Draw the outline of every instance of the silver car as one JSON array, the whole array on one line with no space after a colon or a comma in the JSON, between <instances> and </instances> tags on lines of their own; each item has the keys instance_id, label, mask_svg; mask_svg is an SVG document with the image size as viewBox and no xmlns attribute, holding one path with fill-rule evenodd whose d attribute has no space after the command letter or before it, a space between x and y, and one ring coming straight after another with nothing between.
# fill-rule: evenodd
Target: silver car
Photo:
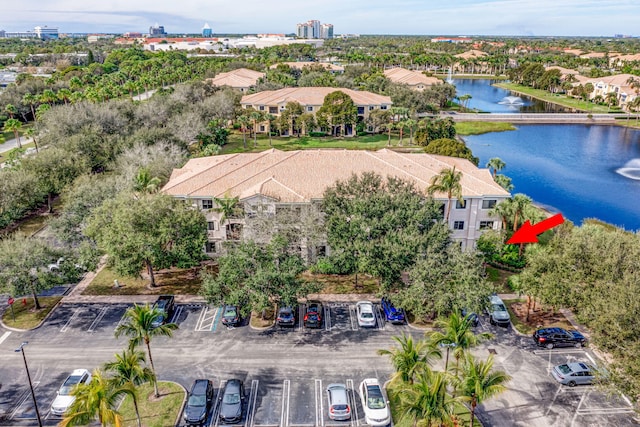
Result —
<instances>
[{"instance_id":1,"label":"silver car","mask_svg":"<svg viewBox=\"0 0 640 427\"><path fill-rule=\"evenodd\" d=\"M327 391L329 414L329 418L332 420L340 420L338 421L349 420L351 417L351 409L349 403L346 384L331 384L327 387Z\"/></svg>"},{"instance_id":2,"label":"silver car","mask_svg":"<svg viewBox=\"0 0 640 427\"><path fill-rule=\"evenodd\" d=\"M374 312L374 307L372 303L367 301L359 301L356 305L358 323L360 327L376 327L376 320Z\"/></svg>"},{"instance_id":3,"label":"silver car","mask_svg":"<svg viewBox=\"0 0 640 427\"><path fill-rule=\"evenodd\" d=\"M560 383L572 387L578 385L588 385L593 383L596 373L596 369L592 366L584 362L576 362L574 363L569 363L556 366L553 368L552 373L553 377Z\"/></svg>"},{"instance_id":4,"label":"silver car","mask_svg":"<svg viewBox=\"0 0 640 427\"><path fill-rule=\"evenodd\" d=\"M493 325L508 327L510 323L510 316L506 307L504 303L501 298L496 295L489 296L487 311L489 317L490 323Z\"/></svg>"}]
</instances>

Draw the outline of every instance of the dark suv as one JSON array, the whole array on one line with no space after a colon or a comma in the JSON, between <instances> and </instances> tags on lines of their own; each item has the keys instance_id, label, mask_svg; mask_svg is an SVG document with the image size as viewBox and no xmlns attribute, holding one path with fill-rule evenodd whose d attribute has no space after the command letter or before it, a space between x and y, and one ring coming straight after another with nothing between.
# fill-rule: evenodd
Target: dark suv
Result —
<instances>
[{"instance_id":1,"label":"dark suv","mask_svg":"<svg viewBox=\"0 0 640 427\"><path fill-rule=\"evenodd\" d=\"M152 322L152 327L157 327L167 322L170 318L174 311L175 306L174 295L161 295L154 304L154 308L161 312L161 315L155 318Z\"/></svg>"},{"instance_id":2,"label":"dark suv","mask_svg":"<svg viewBox=\"0 0 640 427\"><path fill-rule=\"evenodd\" d=\"M204 425L207 420L207 416L211 408L213 399L213 387L211 381L206 379L197 379L193 384L184 409L184 419L187 425Z\"/></svg>"},{"instance_id":3,"label":"dark suv","mask_svg":"<svg viewBox=\"0 0 640 427\"><path fill-rule=\"evenodd\" d=\"M307 305L306 312L304 316L304 326L310 328L322 328L322 323L323 307L321 303L317 302L308 302Z\"/></svg>"},{"instance_id":4,"label":"dark suv","mask_svg":"<svg viewBox=\"0 0 640 427\"><path fill-rule=\"evenodd\" d=\"M538 346L545 347L549 349L556 347L562 347L573 346L579 348L587 344L587 340L582 334L575 330L568 331L564 329L556 327L551 328L545 328L536 330L533 335L534 340Z\"/></svg>"},{"instance_id":5,"label":"dark suv","mask_svg":"<svg viewBox=\"0 0 640 427\"><path fill-rule=\"evenodd\" d=\"M223 310L222 319L222 323L226 326L237 326L240 324L241 320L239 312L238 307L233 305L226 305Z\"/></svg>"},{"instance_id":6,"label":"dark suv","mask_svg":"<svg viewBox=\"0 0 640 427\"><path fill-rule=\"evenodd\" d=\"M287 326L290 327L294 327L296 323L296 317L295 315L297 310L296 307L284 306L279 308L278 315L276 321L277 325L281 327Z\"/></svg>"},{"instance_id":7,"label":"dark suv","mask_svg":"<svg viewBox=\"0 0 640 427\"><path fill-rule=\"evenodd\" d=\"M390 322L394 324L404 324L406 320L404 310L395 308L389 299L384 296L381 300L381 306L385 316L385 320Z\"/></svg>"}]
</instances>

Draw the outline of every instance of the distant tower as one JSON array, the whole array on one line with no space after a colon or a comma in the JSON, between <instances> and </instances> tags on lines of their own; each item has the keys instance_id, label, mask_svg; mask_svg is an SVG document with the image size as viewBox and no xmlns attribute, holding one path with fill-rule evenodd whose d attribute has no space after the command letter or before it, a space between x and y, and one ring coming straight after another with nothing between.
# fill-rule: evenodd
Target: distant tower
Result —
<instances>
[{"instance_id":1,"label":"distant tower","mask_svg":"<svg viewBox=\"0 0 640 427\"><path fill-rule=\"evenodd\" d=\"M203 28L202 29L202 36L205 37L212 37L213 33L212 34L212 30L208 23L205 23Z\"/></svg>"},{"instance_id":2,"label":"distant tower","mask_svg":"<svg viewBox=\"0 0 640 427\"><path fill-rule=\"evenodd\" d=\"M154 25L149 28L149 36L154 37L162 37L166 36L166 34L163 26L162 26L157 23L154 24Z\"/></svg>"}]
</instances>

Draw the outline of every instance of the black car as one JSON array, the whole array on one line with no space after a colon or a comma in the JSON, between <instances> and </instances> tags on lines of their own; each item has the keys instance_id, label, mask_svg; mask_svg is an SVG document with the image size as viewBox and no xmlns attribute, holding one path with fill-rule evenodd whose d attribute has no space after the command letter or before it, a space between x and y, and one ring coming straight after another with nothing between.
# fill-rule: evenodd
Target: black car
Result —
<instances>
[{"instance_id":1,"label":"black car","mask_svg":"<svg viewBox=\"0 0 640 427\"><path fill-rule=\"evenodd\" d=\"M212 381L205 379L197 379L194 383L189 394L187 404L185 405L183 417L187 425L203 425L206 423L208 414L211 408L213 399L213 390Z\"/></svg>"},{"instance_id":2,"label":"black car","mask_svg":"<svg viewBox=\"0 0 640 427\"><path fill-rule=\"evenodd\" d=\"M461 315L468 320L469 324L473 327L477 327L479 323L479 316L474 312L464 309L461 310Z\"/></svg>"},{"instance_id":3,"label":"black car","mask_svg":"<svg viewBox=\"0 0 640 427\"><path fill-rule=\"evenodd\" d=\"M154 308L162 313L152 321L152 325L154 328L159 326L167 322L170 318L174 311L175 305L175 300L173 295L161 295L154 304Z\"/></svg>"},{"instance_id":4,"label":"black car","mask_svg":"<svg viewBox=\"0 0 640 427\"><path fill-rule=\"evenodd\" d=\"M322 328L322 323L323 307L321 303L317 302L310 302L307 304L306 311L304 317L304 326L310 328Z\"/></svg>"},{"instance_id":5,"label":"black car","mask_svg":"<svg viewBox=\"0 0 640 427\"><path fill-rule=\"evenodd\" d=\"M562 347L573 346L579 348L587 344L587 340L582 334L575 330L568 331L558 327L554 327L552 328L545 328L536 330L533 335L534 340L538 346L545 347L549 349L556 347Z\"/></svg>"},{"instance_id":6,"label":"black car","mask_svg":"<svg viewBox=\"0 0 640 427\"><path fill-rule=\"evenodd\" d=\"M278 326L282 327L286 326L291 327L295 326L296 322L296 311L297 311L295 307L284 306L279 308L276 323Z\"/></svg>"},{"instance_id":7,"label":"black car","mask_svg":"<svg viewBox=\"0 0 640 427\"><path fill-rule=\"evenodd\" d=\"M220 422L227 423L237 423L242 420L244 399L245 399L243 382L238 379L232 379L226 382L223 394L220 400L219 416Z\"/></svg>"},{"instance_id":8,"label":"black car","mask_svg":"<svg viewBox=\"0 0 640 427\"><path fill-rule=\"evenodd\" d=\"M237 306L231 305L226 305L223 310L222 319L222 323L226 326L235 326L239 325L241 320L239 312Z\"/></svg>"}]
</instances>

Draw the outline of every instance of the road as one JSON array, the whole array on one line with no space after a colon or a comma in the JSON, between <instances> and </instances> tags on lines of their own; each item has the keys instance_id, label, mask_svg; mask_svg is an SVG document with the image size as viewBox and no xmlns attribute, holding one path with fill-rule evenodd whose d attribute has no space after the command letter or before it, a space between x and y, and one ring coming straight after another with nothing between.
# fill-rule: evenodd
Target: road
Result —
<instances>
[{"instance_id":1,"label":"road","mask_svg":"<svg viewBox=\"0 0 640 427\"><path fill-rule=\"evenodd\" d=\"M246 320L242 326L226 329L220 322L220 309L199 304L178 304L172 320L180 326L173 338L156 338L152 343L154 362L160 379L175 381L188 388L196 378L211 378L218 393L226 380L236 377L243 380L247 389L246 414L242 423L248 427L340 426L356 427L363 424L363 413L354 390L364 378L375 377L384 383L393 372L387 359L376 354L377 349L392 347L392 336L407 333L419 338L423 332L410 327L378 323L375 329L361 330L357 325L353 303L334 303L326 305L325 322L321 330L310 330L299 327L285 330L274 328L261 331L250 328ZM55 425L56 420L48 411L62 380L74 369L98 367L124 348L127 340L113 338L113 332L127 308L127 304L61 304L41 328L27 332L0 332L0 425L30 426L35 424L35 413L29 394L23 362L20 353L13 352L24 340L29 342L25 349L40 410L46 425ZM506 392L478 408L479 416L487 426L568 426L615 425L619 427L636 425L630 405L618 396L608 400L603 393L593 387L570 388L556 384L549 374L550 367L564 361L594 357L589 352L581 349L559 350L542 350L535 347L531 338L517 335L510 329L500 329L489 325L483 316L479 330L495 332L496 338L474 350L475 354L483 358L494 353L496 368L506 370L513 378ZM335 423L327 418L324 388L331 382L346 383L351 391L354 417L351 422ZM210 426L219 425L210 415ZM441 369L444 362L440 361L435 368Z\"/></svg>"}]
</instances>

